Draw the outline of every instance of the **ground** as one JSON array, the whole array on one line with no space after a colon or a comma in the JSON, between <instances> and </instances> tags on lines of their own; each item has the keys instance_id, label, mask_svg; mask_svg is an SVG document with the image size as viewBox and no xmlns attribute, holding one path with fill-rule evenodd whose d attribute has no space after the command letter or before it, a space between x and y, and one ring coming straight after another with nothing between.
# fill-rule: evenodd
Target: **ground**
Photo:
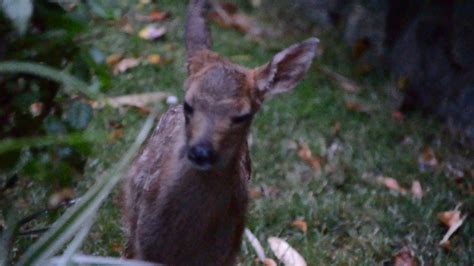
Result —
<instances>
[{"instance_id":1,"label":"ground","mask_svg":"<svg viewBox=\"0 0 474 266\"><path fill-rule=\"evenodd\" d=\"M347 49L335 33L318 33L321 43L321 54L315 61L305 78L293 93L282 95L268 101L256 117L251 133L251 151L253 174L250 184L254 196L250 203L247 225L265 247L267 256L272 254L265 239L275 236L285 239L305 258L309 265L368 265L389 263L397 251L406 246L412 250L420 264L439 265L470 265L474 260L474 225L470 216L452 238L449 251L438 245L447 229L438 220L436 213L453 209L459 203L463 213L472 214L474 209L472 192L455 182L454 177L443 169L453 160L472 170L472 162L463 162L469 149L453 145L453 140L445 136L443 129L437 122L417 115L397 119L393 114L396 109L396 98L393 94L390 77L384 71L376 70L364 76L353 76ZM158 1L157 8L171 12L171 17L164 23L168 30L163 40L147 41L121 31L118 21L93 20L83 40L83 45L94 46L107 54L120 53L126 56L143 57L152 54L160 54L166 63L155 65L141 65L115 76L107 92L110 96L144 92L165 91L177 96L181 101L183 94L182 86L185 76L183 30L185 1ZM80 181L76 190L82 191L93 182L95 176L118 160L134 138L146 116L135 109L107 109L98 110L88 130L110 130L110 121L121 122L125 135L109 142L96 145L87 167L85 180ZM299 33L258 42L233 29L224 29L214 24L211 26L215 50L233 61L253 68L270 60L273 54L294 42L311 37L310 33ZM124 243L120 220L120 188L117 189L103 207L83 250L94 255L119 256ZM403 187L410 188L413 181L419 180L425 195L420 200L411 195L392 191L376 180L378 176L394 177ZM322 75L317 66L324 66L354 79L362 89L356 94L345 92L338 84ZM306 143L315 155L323 157L321 171L314 170L298 157L298 143ZM421 172L418 158L426 145L431 148L439 162L435 167ZM257 265L255 252L245 240L239 258L242 265ZM154 4L141 5L124 2L123 7L131 15L148 12ZM347 108L347 100L360 103L371 108L367 113ZM309 228L306 233L291 225L296 218L303 218ZM263 11L250 9L246 11L258 17ZM136 23L135 31L146 24ZM168 107L163 103L161 112Z\"/></svg>"}]
</instances>

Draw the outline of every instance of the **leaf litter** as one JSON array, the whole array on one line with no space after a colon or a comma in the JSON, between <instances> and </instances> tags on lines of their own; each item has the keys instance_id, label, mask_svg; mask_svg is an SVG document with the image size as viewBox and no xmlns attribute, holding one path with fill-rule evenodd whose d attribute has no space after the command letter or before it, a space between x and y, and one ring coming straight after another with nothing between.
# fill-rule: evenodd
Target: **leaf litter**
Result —
<instances>
[{"instance_id":1,"label":"leaf litter","mask_svg":"<svg viewBox=\"0 0 474 266\"><path fill-rule=\"evenodd\" d=\"M449 240L452 235L461 227L467 217L467 215L465 215L461 217L461 211L458 209L462 206L459 203L455 208L454 210L449 211L441 212L437 214L438 218L444 225L448 226L448 230L445 234L442 239L439 243L443 248L449 249L450 247L450 242Z\"/></svg>"}]
</instances>

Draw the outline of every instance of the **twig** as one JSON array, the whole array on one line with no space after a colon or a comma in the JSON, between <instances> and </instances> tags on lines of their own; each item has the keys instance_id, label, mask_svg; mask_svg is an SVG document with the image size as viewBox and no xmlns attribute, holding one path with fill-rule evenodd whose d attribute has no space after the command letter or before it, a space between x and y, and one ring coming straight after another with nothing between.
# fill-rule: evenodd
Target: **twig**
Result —
<instances>
[{"instance_id":1,"label":"twig","mask_svg":"<svg viewBox=\"0 0 474 266\"><path fill-rule=\"evenodd\" d=\"M358 85L353 81L346 77L324 66L319 65L317 68L321 73L330 79L338 83L339 86L344 90L351 93L355 93L359 91L360 89Z\"/></svg>"},{"instance_id":2,"label":"twig","mask_svg":"<svg viewBox=\"0 0 474 266\"><path fill-rule=\"evenodd\" d=\"M40 216L44 215L53 210L56 210L62 207L68 207L76 203L77 199L73 199L71 200L65 201L59 204L56 208L52 209L47 208L43 209L40 210L22 219L18 222L18 226L20 227L25 224L40 217Z\"/></svg>"},{"instance_id":3,"label":"twig","mask_svg":"<svg viewBox=\"0 0 474 266\"><path fill-rule=\"evenodd\" d=\"M50 228L48 227L44 227L46 228L35 229L26 231L22 231L18 232L18 236L24 236L29 235L40 234L48 230Z\"/></svg>"}]
</instances>

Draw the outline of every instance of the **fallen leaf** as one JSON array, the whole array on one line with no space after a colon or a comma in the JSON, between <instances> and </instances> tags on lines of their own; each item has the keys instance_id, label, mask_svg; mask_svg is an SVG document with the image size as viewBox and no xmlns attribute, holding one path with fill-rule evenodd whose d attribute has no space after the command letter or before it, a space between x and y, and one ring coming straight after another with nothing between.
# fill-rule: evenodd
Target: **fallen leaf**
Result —
<instances>
[{"instance_id":1,"label":"fallen leaf","mask_svg":"<svg viewBox=\"0 0 474 266\"><path fill-rule=\"evenodd\" d=\"M140 38L147 40L155 40L165 35L167 31L165 27L163 26L158 26L154 24L151 24L147 26L140 30L138 34Z\"/></svg>"},{"instance_id":2,"label":"fallen leaf","mask_svg":"<svg viewBox=\"0 0 474 266\"><path fill-rule=\"evenodd\" d=\"M425 171L429 168L435 168L437 167L439 163L434 151L431 147L427 146L426 145L423 149L422 153L419 155L418 160L420 171Z\"/></svg>"},{"instance_id":3,"label":"fallen leaf","mask_svg":"<svg viewBox=\"0 0 474 266\"><path fill-rule=\"evenodd\" d=\"M113 143L114 142L118 139L122 137L124 135L124 131L121 127L120 129L116 129L109 133L108 138L107 138L109 143Z\"/></svg>"},{"instance_id":4,"label":"fallen leaf","mask_svg":"<svg viewBox=\"0 0 474 266\"><path fill-rule=\"evenodd\" d=\"M439 244L443 247L447 249L450 249L450 243L449 239L463 223L467 216L468 215L463 215L465 216L461 217L461 211L458 209L462 206L459 203L455 208L454 210L449 211L441 212L437 214L439 220L445 225L449 227L448 231L446 233L442 239Z\"/></svg>"},{"instance_id":5,"label":"fallen leaf","mask_svg":"<svg viewBox=\"0 0 474 266\"><path fill-rule=\"evenodd\" d=\"M56 209L62 203L67 200L70 200L74 198L74 192L72 188L63 188L63 189L57 192L56 192L49 197L48 204L48 208L51 209Z\"/></svg>"},{"instance_id":6,"label":"fallen leaf","mask_svg":"<svg viewBox=\"0 0 474 266\"><path fill-rule=\"evenodd\" d=\"M404 194L406 193L406 189L400 186L397 180L394 179L394 178L382 176L378 176L377 179L377 181L384 185L386 187L394 191Z\"/></svg>"},{"instance_id":7,"label":"fallen leaf","mask_svg":"<svg viewBox=\"0 0 474 266\"><path fill-rule=\"evenodd\" d=\"M30 105L30 112L34 118L38 116L42 113L43 107L44 106L42 102L35 102Z\"/></svg>"},{"instance_id":8,"label":"fallen leaf","mask_svg":"<svg viewBox=\"0 0 474 266\"><path fill-rule=\"evenodd\" d=\"M245 228L244 233L245 231L245 236L246 236L251 245L254 249L260 262L265 263L266 256L265 255L264 250L258 239L253 234L248 228Z\"/></svg>"},{"instance_id":9,"label":"fallen leaf","mask_svg":"<svg viewBox=\"0 0 474 266\"><path fill-rule=\"evenodd\" d=\"M396 253L393 258L393 265L396 266L414 266L418 265L415 257L414 256L414 252L407 247L404 247Z\"/></svg>"},{"instance_id":10,"label":"fallen leaf","mask_svg":"<svg viewBox=\"0 0 474 266\"><path fill-rule=\"evenodd\" d=\"M148 15L137 15L136 18L138 21L151 22L158 22L162 21L166 19L170 16L170 13L165 11L156 10L152 10Z\"/></svg>"},{"instance_id":11,"label":"fallen leaf","mask_svg":"<svg viewBox=\"0 0 474 266\"><path fill-rule=\"evenodd\" d=\"M265 258L263 264L266 266L277 266L277 264L273 259L269 258Z\"/></svg>"},{"instance_id":12,"label":"fallen leaf","mask_svg":"<svg viewBox=\"0 0 474 266\"><path fill-rule=\"evenodd\" d=\"M302 256L285 241L279 238L275 237L271 237L267 240L269 244L271 249L275 255L279 260L283 262L284 265L289 266L306 266L307 264Z\"/></svg>"},{"instance_id":13,"label":"fallen leaf","mask_svg":"<svg viewBox=\"0 0 474 266\"><path fill-rule=\"evenodd\" d=\"M441 212L437 214L439 220L445 225L449 227L451 227L458 222L461 218L461 212L458 210L452 210L454 211L449 211Z\"/></svg>"},{"instance_id":14,"label":"fallen leaf","mask_svg":"<svg viewBox=\"0 0 474 266\"><path fill-rule=\"evenodd\" d=\"M249 194L251 199L256 199L262 197L262 189L258 186L254 186L249 189Z\"/></svg>"},{"instance_id":15,"label":"fallen leaf","mask_svg":"<svg viewBox=\"0 0 474 266\"><path fill-rule=\"evenodd\" d=\"M424 194L422 189L421 184L419 181L415 180L416 181L413 181L411 188L411 192L412 194L415 198L420 199L422 198Z\"/></svg>"},{"instance_id":16,"label":"fallen leaf","mask_svg":"<svg viewBox=\"0 0 474 266\"><path fill-rule=\"evenodd\" d=\"M449 226L449 228L445 235L443 237L439 244L445 248L448 249L450 248L450 243L449 239L461 226L465 220L467 216L468 215L463 215L465 216L461 217L461 212L457 209L461 206L459 204L455 209L454 211L450 211L438 213L438 217L445 225Z\"/></svg>"},{"instance_id":17,"label":"fallen leaf","mask_svg":"<svg viewBox=\"0 0 474 266\"><path fill-rule=\"evenodd\" d=\"M263 196L268 197L276 197L280 192L280 190L279 189L272 186L262 185L258 186L254 186L249 189L250 197L253 199L259 198Z\"/></svg>"},{"instance_id":18,"label":"fallen leaf","mask_svg":"<svg viewBox=\"0 0 474 266\"><path fill-rule=\"evenodd\" d=\"M353 81L346 77L326 67L322 66L318 66L317 68L320 72L321 73L330 79L334 81L344 90L351 93L355 93L359 91L360 91L360 87Z\"/></svg>"},{"instance_id":19,"label":"fallen leaf","mask_svg":"<svg viewBox=\"0 0 474 266\"><path fill-rule=\"evenodd\" d=\"M91 103L94 108L103 108L106 104L111 106L115 108L126 106L131 106L139 108L147 108L148 106L160 101L164 100L168 97L168 93L162 92L153 92L149 93L133 94L128 95L106 98L103 100Z\"/></svg>"},{"instance_id":20,"label":"fallen leaf","mask_svg":"<svg viewBox=\"0 0 474 266\"><path fill-rule=\"evenodd\" d=\"M372 110L369 106L358 103L351 100L346 100L345 103L346 108L351 111L356 112L367 114L370 114Z\"/></svg>"},{"instance_id":21,"label":"fallen leaf","mask_svg":"<svg viewBox=\"0 0 474 266\"><path fill-rule=\"evenodd\" d=\"M123 55L118 53L114 53L106 57L106 63L111 66L113 66L120 62L121 58L122 60Z\"/></svg>"},{"instance_id":22,"label":"fallen leaf","mask_svg":"<svg viewBox=\"0 0 474 266\"><path fill-rule=\"evenodd\" d=\"M140 63L140 61L138 59L134 58L125 58L121 60L116 64L115 65L113 69L113 74L116 75L124 72L139 65Z\"/></svg>"},{"instance_id":23,"label":"fallen leaf","mask_svg":"<svg viewBox=\"0 0 474 266\"><path fill-rule=\"evenodd\" d=\"M318 171L321 170L322 160L323 159L319 156L314 156L306 143L298 143L298 156L304 161L312 167L313 169Z\"/></svg>"},{"instance_id":24,"label":"fallen leaf","mask_svg":"<svg viewBox=\"0 0 474 266\"><path fill-rule=\"evenodd\" d=\"M395 111L391 113L392 118L398 121L403 121L405 117L403 113L399 111Z\"/></svg>"},{"instance_id":25,"label":"fallen leaf","mask_svg":"<svg viewBox=\"0 0 474 266\"><path fill-rule=\"evenodd\" d=\"M110 244L110 249L114 252L119 254L122 252L123 248L123 245L122 247L121 243L114 242Z\"/></svg>"},{"instance_id":26,"label":"fallen leaf","mask_svg":"<svg viewBox=\"0 0 474 266\"><path fill-rule=\"evenodd\" d=\"M152 55L148 55L146 59L149 63L153 64L157 64L161 63L162 60L160 55L158 54L150 54Z\"/></svg>"},{"instance_id":27,"label":"fallen leaf","mask_svg":"<svg viewBox=\"0 0 474 266\"><path fill-rule=\"evenodd\" d=\"M306 234L308 229L308 228L307 224L305 220L301 218L297 218L292 222L292 226L297 228L302 231L302 232Z\"/></svg>"}]
</instances>

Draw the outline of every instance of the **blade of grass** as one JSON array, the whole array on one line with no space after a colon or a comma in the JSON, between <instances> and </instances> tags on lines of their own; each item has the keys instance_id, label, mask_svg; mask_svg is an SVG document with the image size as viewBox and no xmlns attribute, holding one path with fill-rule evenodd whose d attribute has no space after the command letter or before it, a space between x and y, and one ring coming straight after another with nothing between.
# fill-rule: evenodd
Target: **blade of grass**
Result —
<instances>
[{"instance_id":1,"label":"blade of grass","mask_svg":"<svg viewBox=\"0 0 474 266\"><path fill-rule=\"evenodd\" d=\"M64 89L68 94L77 93L82 93L91 98L97 98L99 88L99 84L95 84L89 85L83 81L71 75L51 67L35 63L15 61L6 61L0 63L0 72L7 73L23 73L35 75L61 83L64 85Z\"/></svg>"},{"instance_id":2,"label":"blade of grass","mask_svg":"<svg viewBox=\"0 0 474 266\"><path fill-rule=\"evenodd\" d=\"M86 221L86 222L82 227L78 233L71 242L68 246L66 250L64 252L58 263L60 265L69 265L71 264L71 260L72 258L80 247L87 236L94 222L96 217L95 217Z\"/></svg>"},{"instance_id":3,"label":"blade of grass","mask_svg":"<svg viewBox=\"0 0 474 266\"><path fill-rule=\"evenodd\" d=\"M142 261L136 260L131 260L120 258L106 257L92 256L80 255L76 255L72 257L72 263L67 265L100 265L105 266L109 265L118 266L164 266L163 264L159 264ZM60 258L54 257L45 265L52 266L61 265Z\"/></svg>"},{"instance_id":4,"label":"blade of grass","mask_svg":"<svg viewBox=\"0 0 474 266\"><path fill-rule=\"evenodd\" d=\"M99 132L89 132L87 133L74 133L63 135L50 135L38 137L13 138L1 140L0 143L0 154L3 153L14 150L19 150L25 147L39 147L57 144L69 144L73 145L88 142L93 142L104 141L106 138L106 134Z\"/></svg>"},{"instance_id":5,"label":"blade of grass","mask_svg":"<svg viewBox=\"0 0 474 266\"><path fill-rule=\"evenodd\" d=\"M30 247L20 259L17 265L30 265L39 264L52 257L79 229L85 222L93 216L114 187L120 180L124 173L148 135L151 130L158 112L155 110L146 120L142 128L135 141L117 164L102 176L98 180L96 184L88 190L82 198L75 205L59 218L47 232Z\"/></svg>"}]
</instances>

